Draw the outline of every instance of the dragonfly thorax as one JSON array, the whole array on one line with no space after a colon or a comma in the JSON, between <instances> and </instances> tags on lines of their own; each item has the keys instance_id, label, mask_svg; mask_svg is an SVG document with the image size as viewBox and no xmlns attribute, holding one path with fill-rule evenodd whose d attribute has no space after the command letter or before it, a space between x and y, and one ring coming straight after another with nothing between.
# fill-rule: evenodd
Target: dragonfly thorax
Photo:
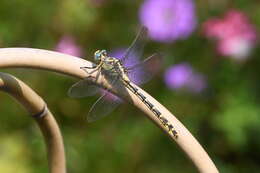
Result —
<instances>
[{"instance_id":1,"label":"dragonfly thorax","mask_svg":"<svg viewBox=\"0 0 260 173\"><path fill-rule=\"evenodd\" d=\"M118 69L123 68L118 59L114 58L115 57L110 57L106 56L103 61L103 66L102 64L103 69L107 70L111 70L115 72L119 72L120 70Z\"/></svg>"},{"instance_id":2,"label":"dragonfly thorax","mask_svg":"<svg viewBox=\"0 0 260 173\"><path fill-rule=\"evenodd\" d=\"M130 81L127 74L125 69L120 60L116 58L112 57L110 57L106 56L103 61L103 62L102 66L103 70L110 71L110 74L113 75L117 76L119 75L121 79L123 79L125 81L130 82Z\"/></svg>"}]
</instances>

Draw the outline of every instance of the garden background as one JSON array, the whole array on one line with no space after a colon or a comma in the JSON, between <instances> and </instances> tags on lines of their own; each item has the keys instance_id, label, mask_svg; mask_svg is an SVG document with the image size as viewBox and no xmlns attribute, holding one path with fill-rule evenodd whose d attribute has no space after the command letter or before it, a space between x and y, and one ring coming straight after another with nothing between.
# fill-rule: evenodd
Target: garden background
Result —
<instances>
[{"instance_id":1,"label":"garden background","mask_svg":"<svg viewBox=\"0 0 260 173\"><path fill-rule=\"evenodd\" d=\"M247 1L243 0L232 1L228 0L136 0L54 0L50 1L20 0L0 0L0 47L28 47L52 50L70 54L93 61L93 53L98 49L106 49L111 53L120 56L133 40L141 26L145 25L149 30L149 40L146 45L143 58L155 52L160 52L164 55L160 63L155 67L160 67L154 78L142 87L166 107L186 126L202 145L216 164L221 173L230 173L259 172L260 148L260 110L259 106L260 62L259 54L260 2L256 0ZM63 133L67 159L68 172L95 172L99 173L140 172L162 173L177 172L187 173L196 172L195 168L181 150L158 128L138 110L130 104L123 104L108 117L93 123L86 123L86 116L89 109L98 97L92 97L81 99L72 99L67 96L67 89L78 80L52 73L35 70L16 69L4 70L0 71L11 73L25 82L44 98L59 124ZM33 121L21 107L12 99L4 93L0 93L0 108L1 112L0 121L0 172L43 173L48 171L44 142L38 128Z\"/></svg>"}]
</instances>

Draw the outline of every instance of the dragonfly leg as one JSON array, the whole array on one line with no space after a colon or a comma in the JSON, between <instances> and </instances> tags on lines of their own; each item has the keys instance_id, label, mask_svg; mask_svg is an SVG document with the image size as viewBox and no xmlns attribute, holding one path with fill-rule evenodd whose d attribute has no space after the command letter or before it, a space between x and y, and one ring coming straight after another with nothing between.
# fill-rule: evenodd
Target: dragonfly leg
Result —
<instances>
[{"instance_id":1,"label":"dragonfly leg","mask_svg":"<svg viewBox=\"0 0 260 173\"><path fill-rule=\"evenodd\" d=\"M98 67L81 67L79 68L83 70L88 74L92 74L100 69L100 67L96 66ZM87 69L93 69L93 70L89 72L90 71L85 70Z\"/></svg>"},{"instance_id":2,"label":"dragonfly leg","mask_svg":"<svg viewBox=\"0 0 260 173\"><path fill-rule=\"evenodd\" d=\"M84 66L86 67L80 67L81 69L85 68L83 69L92 69L96 68L96 66L90 67Z\"/></svg>"},{"instance_id":3,"label":"dragonfly leg","mask_svg":"<svg viewBox=\"0 0 260 173\"><path fill-rule=\"evenodd\" d=\"M80 67L80 69L84 70L87 74L91 74L99 70L100 70L101 66L102 68L103 63L101 62L96 66L90 67L84 66L86 67ZM90 72L89 72L85 69L94 69Z\"/></svg>"}]
</instances>

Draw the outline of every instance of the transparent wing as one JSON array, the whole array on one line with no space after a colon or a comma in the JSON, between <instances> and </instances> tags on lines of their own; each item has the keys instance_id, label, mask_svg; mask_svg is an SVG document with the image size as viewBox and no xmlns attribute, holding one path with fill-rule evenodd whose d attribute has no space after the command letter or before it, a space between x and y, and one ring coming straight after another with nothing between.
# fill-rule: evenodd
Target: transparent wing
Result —
<instances>
[{"instance_id":1,"label":"transparent wing","mask_svg":"<svg viewBox=\"0 0 260 173\"><path fill-rule=\"evenodd\" d=\"M162 59L162 55L158 53L155 53L147 58L143 61L136 64L129 68L127 68L128 75L130 79L133 83L138 84L138 85L143 84L147 82L160 70Z\"/></svg>"},{"instance_id":2,"label":"transparent wing","mask_svg":"<svg viewBox=\"0 0 260 173\"><path fill-rule=\"evenodd\" d=\"M97 94L100 90L100 88L95 85L92 84L92 83L85 79L79 81L78 82L71 86L71 87L68 91L68 95L73 98L80 98L90 96Z\"/></svg>"},{"instance_id":3,"label":"transparent wing","mask_svg":"<svg viewBox=\"0 0 260 173\"><path fill-rule=\"evenodd\" d=\"M139 58L142 55L144 46L145 44L146 39L147 41L147 35L148 29L146 27L142 26L138 34L130 46L126 51L122 59L120 60L124 63L127 59L131 57L135 57Z\"/></svg>"},{"instance_id":4,"label":"transparent wing","mask_svg":"<svg viewBox=\"0 0 260 173\"><path fill-rule=\"evenodd\" d=\"M92 106L88 114L87 119L88 122L93 122L102 118L106 116L112 112L122 101L116 96L110 93L109 91L105 90L103 94Z\"/></svg>"},{"instance_id":5,"label":"transparent wing","mask_svg":"<svg viewBox=\"0 0 260 173\"><path fill-rule=\"evenodd\" d=\"M122 101L116 96L111 93L107 90L103 90L103 94L102 95L92 106L88 114L87 119L88 122L92 122L102 118L111 113ZM113 86L118 81L119 77L118 75L111 80L111 85Z\"/></svg>"}]
</instances>

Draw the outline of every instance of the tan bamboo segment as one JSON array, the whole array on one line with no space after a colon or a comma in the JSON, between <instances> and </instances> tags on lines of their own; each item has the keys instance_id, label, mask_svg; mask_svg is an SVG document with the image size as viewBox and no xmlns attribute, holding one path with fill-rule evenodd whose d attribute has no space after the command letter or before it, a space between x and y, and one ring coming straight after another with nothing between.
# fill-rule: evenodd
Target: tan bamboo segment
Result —
<instances>
[{"instance_id":1,"label":"tan bamboo segment","mask_svg":"<svg viewBox=\"0 0 260 173\"><path fill-rule=\"evenodd\" d=\"M1 90L7 93L17 100L29 113L36 121L41 130L44 137L44 140L46 144L48 159L48 164L50 173L66 173L65 155L63 141L59 128L52 114L48 109L45 103L41 97L36 94L33 90L24 83L18 79L11 75L4 73L0 72L0 90Z\"/></svg>"}]
</instances>

